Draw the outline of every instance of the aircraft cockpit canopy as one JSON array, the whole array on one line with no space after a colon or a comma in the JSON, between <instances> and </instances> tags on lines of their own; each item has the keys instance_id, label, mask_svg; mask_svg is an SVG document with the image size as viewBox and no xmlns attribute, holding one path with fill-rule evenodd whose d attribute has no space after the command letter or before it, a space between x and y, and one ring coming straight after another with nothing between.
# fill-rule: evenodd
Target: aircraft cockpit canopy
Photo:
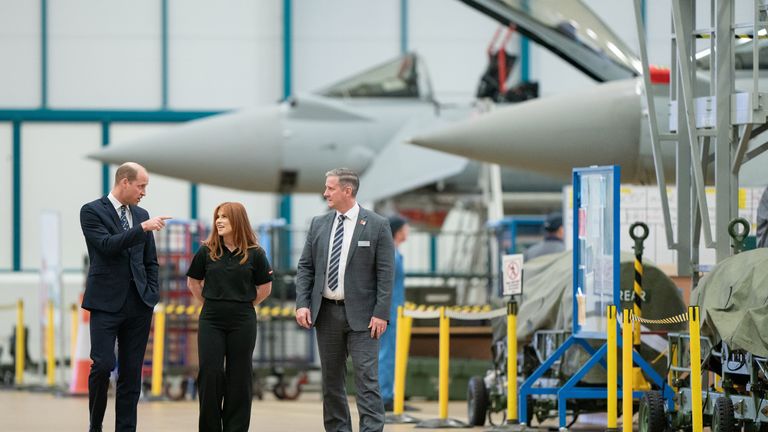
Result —
<instances>
[{"instance_id":1,"label":"aircraft cockpit canopy","mask_svg":"<svg viewBox=\"0 0 768 432\"><path fill-rule=\"evenodd\" d=\"M505 25L514 25L518 32L527 36L596 80L602 82L611 80L632 78L641 74L642 66L638 57L591 9L580 0L461 0L465 3L493 17Z\"/></svg>"},{"instance_id":2,"label":"aircraft cockpit canopy","mask_svg":"<svg viewBox=\"0 0 768 432\"><path fill-rule=\"evenodd\" d=\"M426 68L419 56L413 53L408 53L369 69L351 77L342 80L318 92L322 96L337 98L411 98L432 100L432 88Z\"/></svg>"}]
</instances>

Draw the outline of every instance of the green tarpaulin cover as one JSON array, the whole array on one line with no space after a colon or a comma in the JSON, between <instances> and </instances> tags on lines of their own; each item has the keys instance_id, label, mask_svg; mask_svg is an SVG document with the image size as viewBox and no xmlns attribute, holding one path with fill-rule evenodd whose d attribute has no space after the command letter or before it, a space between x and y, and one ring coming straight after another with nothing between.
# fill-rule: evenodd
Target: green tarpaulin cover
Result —
<instances>
[{"instance_id":1,"label":"green tarpaulin cover","mask_svg":"<svg viewBox=\"0 0 768 432\"><path fill-rule=\"evenodd\" d=\"M702 279L691 295L691 302L701 307L701 321L702 335L709 336L714 344L725 341L731 349L742 349L759 356L768 357L768 248L760 248L732 256L724 260Z\"/></svg>"}]
</instances>

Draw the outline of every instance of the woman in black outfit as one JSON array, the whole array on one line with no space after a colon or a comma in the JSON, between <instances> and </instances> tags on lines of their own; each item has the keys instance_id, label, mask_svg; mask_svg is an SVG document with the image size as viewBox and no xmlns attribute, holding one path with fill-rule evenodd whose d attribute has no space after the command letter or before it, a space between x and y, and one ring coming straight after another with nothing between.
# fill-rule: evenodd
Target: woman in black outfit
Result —
<instances>
[{"instance_id":1,"label":"woman in black outfit","mask_svg":"<svg viewBox=\"0 0 768 432\"><path fill-rule=\"evenodd\" d=\"M187 273L187 284L194 297L204 304L199 319L198 339L199 373L198 377L200 412L199 419L199 432L226 432L247 431L249 426L252 396L252 357L256 341L257 321L254 306L262 302L271 292L272 271L264 250L258 244L243 204L235 202L226 202L219 205L214 212L215 223L210 235L193 258Z\"/></svg>"}]
</instances>

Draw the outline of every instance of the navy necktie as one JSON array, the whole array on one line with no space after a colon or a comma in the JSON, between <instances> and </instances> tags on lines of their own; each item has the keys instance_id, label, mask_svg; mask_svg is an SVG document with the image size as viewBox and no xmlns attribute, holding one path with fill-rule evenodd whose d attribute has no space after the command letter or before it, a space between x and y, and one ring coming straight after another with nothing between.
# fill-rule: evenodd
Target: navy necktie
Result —
<instances>
[{"instance_id":1,"label":"navy necktie","mask_svg":"<svg viewBox=\"0 0 768 432\"><path fill-rule=\"evenodd\" d=\"M333 244L329 263L328 286L331 291L334 291L338 286L338 276L341 252L344 234L344 225L345 215L339 215L338 222L333 239Z\"/></svg>"},{"instance_id":2,"label":"navy necktie","mask_svg":"<svg viewBox=\"0 0 768 432\"><path fill-rule=\"evenodd\" d=\"M126 207L127 206L123 205L120 208L120 217L119 215L120 222L124 231L126 231L130 229L130 227L127 218L126 211Z\"/></svg>"}]
</instances>

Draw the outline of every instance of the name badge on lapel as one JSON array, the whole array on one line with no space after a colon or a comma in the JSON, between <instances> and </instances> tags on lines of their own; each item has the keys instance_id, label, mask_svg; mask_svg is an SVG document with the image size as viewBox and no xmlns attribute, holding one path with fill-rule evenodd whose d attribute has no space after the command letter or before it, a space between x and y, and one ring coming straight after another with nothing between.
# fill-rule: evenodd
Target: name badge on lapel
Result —
<instances>
[{"instance_id":1,"label":"name badge on lapel","mask_svg":"<svg viewBox=\"0 0 768 432\"><path fill-rule=\"evenodd\" d=\"M358 247L370 247L370 241L358 241Z\"/></svg>"}]
</instances>

